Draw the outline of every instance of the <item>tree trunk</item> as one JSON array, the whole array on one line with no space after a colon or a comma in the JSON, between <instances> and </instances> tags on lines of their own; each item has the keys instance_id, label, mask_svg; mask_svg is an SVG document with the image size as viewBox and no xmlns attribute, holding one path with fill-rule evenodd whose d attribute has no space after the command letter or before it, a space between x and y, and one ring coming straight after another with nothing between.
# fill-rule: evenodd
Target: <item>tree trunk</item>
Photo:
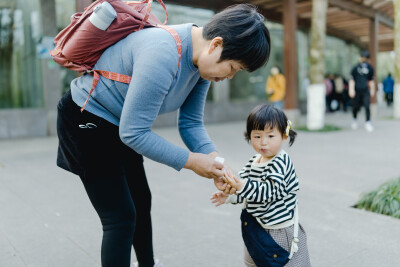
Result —
<instances>
[{"instance_id":1,"label":"tree trunk","mask_svg":"<svg viewBox=\"0 0 400 267\"><path fill-rule=\"evenodd\" d=\"M324 75L325 71L324 60L324 52L326 29L326 20L327 0L313 0L312 5L311 45L310 52L310 85L307 91L307 128L311 130L318 130L324 128L325 100L325 94Z\"/></svg>"},{"instance_id":2,"label":"tree trunk","mask_svg":"<svg viewBox=\"0 0 400 267\"><path fill-rule=\"evenodd\" d=\"M12 108L12 95L11 72L12 66L13 44L13 32L12 25L13 27L14 9L12 8L0 8L0 31L2 38L0 41L0 62L2 63L0 69L0 108Z\"/></svg>"},{"instance_id":3,"label":"tree trunk","mask_svg":"<svg viewBox=\"0 0 400 267\"><path fill-rule=\"evenodd\" d=\"M82 12L85 10L83 9L87 7L94 2L94 0L75 0L76 10L76 12Z\"/></svg>"},{"instance_id":4,"label":"tree trunk","mask_svg":"<svg viewBox=\"0 0 400 267\"><path fill-rule=\"evenodd\" d=\"M400 0L395 0L394 3L394 18L395 22L394 29L394 36L395 66L395 73L394 77L395 81L394 96L394 118L399 119L400 119Z\"/></svg>"},{"instance_id":5,"label":"tree trunk","mask_svg":"<svg viewBox=\"0 0 400 267\"><path fill-rule=\"evenodd\" d=\"M54 135L58 132L56 130L57 112L57 103L61 97L62 87L62 79L60 73L60 66L54 63L52 59L42 59L43 86L44 96L44 104L47 114L47 131L48 135ZM55 0L40 0L41 8L41 14L46 14L41 16L41 22L44 36L54 37L57 35L56 12L56 4Z\"/></svg>"}]
</instances>

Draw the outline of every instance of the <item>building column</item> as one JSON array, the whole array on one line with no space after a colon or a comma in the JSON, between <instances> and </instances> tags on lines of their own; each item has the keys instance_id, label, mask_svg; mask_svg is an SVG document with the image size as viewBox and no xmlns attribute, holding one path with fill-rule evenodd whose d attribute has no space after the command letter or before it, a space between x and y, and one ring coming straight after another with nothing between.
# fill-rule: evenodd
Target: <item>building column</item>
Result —
<instances>
[{"instance_id":1,"label":"building column","mask_svg":"<svg viewBox=\"0 0 400 267\"><path fill-rule=\"evenodd\" d=\"M311 130L319 130L324 128L325 122L325 111L326 105L325 101L326 89L324 82L325 67L324 52L326 33L326 13L328 4L326 0L313 0L312 5L311 37L310 56L310 85L307 91L307 128Z\"/></svg>"},{"instance_id":2,"label":"building column","mask_svg":"<svg viewBox=\"0 0 400 267\"><path fill-rule=\"evenodd\" d=\"M56 135L57 104L61 96L62 86L61 81L60 66L54 62L52 58L43 58L42 61L43 85L45 108L47 116L47 135ZM41 10L41 18L43 33L43 37L55 37L58 32L56 18L55 0L40 0Z\"/></svg>"},{"instance_id":3,"label":"building column","mask_svg":"<svg viewBox=\"0 0 400 267\"><path fill-rule=\"evenodd\" d=\"M400 119L400 0L394 0L394 19L395 23L394 28L394 44L395 58L394 63L395 61L395 70L394 77L395 81L394 96L394 118L396 119Z\"/></svg>"},{"instance_id":4,"label":"building column","mask_svg":"<svg viewBox=\"0 0 400 267\"><path fill-rule=\"evenodd\" d=\"M297 40L296 36L297 28L297 21L296 0L283 0L283 16L284 38L284 74L286 81L286 86L285 109L288 117L292 118L288 118L294 121L298 121L300 114L298 107L298 75L297 52Z\"/></svg>"},{"instance_id":5,"label":"building column","mask_svg":"<svg viewBox=\"0 0 400 267\"><path fill-rule=\"evenodd\" d=\"M374 80L375 86L374 91L375 93L373 97L371 97L371 102L372 104L376 104L377 100L376 96L377 90L377 54L379 50L378 36L379 32L379 19L376 15L374 19L370 19L369 26L369 43L370 63L374 69Z\"/></svg>"},{"instance_id":6,"label":"building column","mask_svg":"<svg viewBox=\"0 0 400 267\"><path fill-rule=\"evenodd\" d=\"M225 80L218 82L212 82L213 84L213 92L212 90L213 102L215 102L220 104L224 104L229 102L230 95L230 81L229 79L225 79Z\"/></svg>"}]
</instances>

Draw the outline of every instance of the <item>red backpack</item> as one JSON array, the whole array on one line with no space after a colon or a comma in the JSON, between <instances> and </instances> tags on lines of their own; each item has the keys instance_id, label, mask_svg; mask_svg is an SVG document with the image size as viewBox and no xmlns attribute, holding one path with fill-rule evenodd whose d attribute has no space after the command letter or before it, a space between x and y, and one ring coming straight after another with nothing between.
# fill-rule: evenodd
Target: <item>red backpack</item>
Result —
<instances>
[{"instance_id":1,"label":"red backpack","mask_svg":"<svg viewBox=\"0 0 400 267\"><path fill-rule=\"evenodd\" d=\"M131 33L149 27L159 27L168 31L173 37L176 43L179 56L178 68L182 51L182 43L178 35L175 30L165 25L168 19L166 8L162 0L157 0L165 10L166 16L166 21L162 24L157 17L151 12L151 8L153 0L137 1L105 0L97 0L89 6L82 12L75 13L71 18L71 23L55 37L54 42L56 47L50 53L54 61L63 66L69 69L80 72L89 72L94 76L92 86L88 96L81 110L83 111L92 93L98 82L100 75L112 80L129 84L131 80L130 76L107 71L97 70L92 69L106 48L124 38ZM88 19L98 5L104 2L108 2L116 12L117 16L105 31L95 27Z\"/></svg>"}]
</instances>

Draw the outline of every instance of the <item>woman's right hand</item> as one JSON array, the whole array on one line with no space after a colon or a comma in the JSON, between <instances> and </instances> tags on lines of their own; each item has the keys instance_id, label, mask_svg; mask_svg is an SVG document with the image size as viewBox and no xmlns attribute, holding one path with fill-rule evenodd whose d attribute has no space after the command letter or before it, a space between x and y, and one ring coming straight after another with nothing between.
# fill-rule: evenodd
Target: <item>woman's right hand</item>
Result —
<instances>
[{"instance_id":1,"label":"woman's right hand","mask_svg":"<svg viewBox=\"0 0 400 267\"><path fill-rule=\"evenodd\" d=\"M224 173L222 169L224 168L224 165L214 160L214 158L208 155L197 153L190 152L189 157L184 167L184 168L189 169L193 171L197 174L203 177L210 178L216 178L223 177Z\"/></svg>"}]
</instances>

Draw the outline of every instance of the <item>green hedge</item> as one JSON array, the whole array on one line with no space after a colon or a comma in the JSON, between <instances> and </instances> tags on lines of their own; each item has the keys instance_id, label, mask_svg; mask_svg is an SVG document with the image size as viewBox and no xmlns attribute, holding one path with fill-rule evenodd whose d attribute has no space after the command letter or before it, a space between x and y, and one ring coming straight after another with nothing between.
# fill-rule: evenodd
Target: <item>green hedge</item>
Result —
<instances>
[{"instance_id":1,"label":"green hedge","mask_svg":"<svg viewBox=\"0 0 400 267\"><path fill-rule=\"evenodd\" d=\"M308 126L300 126L295 128L295 130L310 132L327 132L343 130L339 127L334 125L323 125L325 126L321 129L317 130L311 130L306 127Z\"/></svg>"},{"instance_id":2,"label":"green hedge","mask_svg":"<svg viewBox=\"0 0 400 267\"><path fill-rule=\"evenodd\" d=\"M380 186L375 190L365 194L364 193L356 206L357 208L366 210L382 214L391 216L400 219L400 176L399 178L389 181Z\"/></svg>"}]
</instances>

